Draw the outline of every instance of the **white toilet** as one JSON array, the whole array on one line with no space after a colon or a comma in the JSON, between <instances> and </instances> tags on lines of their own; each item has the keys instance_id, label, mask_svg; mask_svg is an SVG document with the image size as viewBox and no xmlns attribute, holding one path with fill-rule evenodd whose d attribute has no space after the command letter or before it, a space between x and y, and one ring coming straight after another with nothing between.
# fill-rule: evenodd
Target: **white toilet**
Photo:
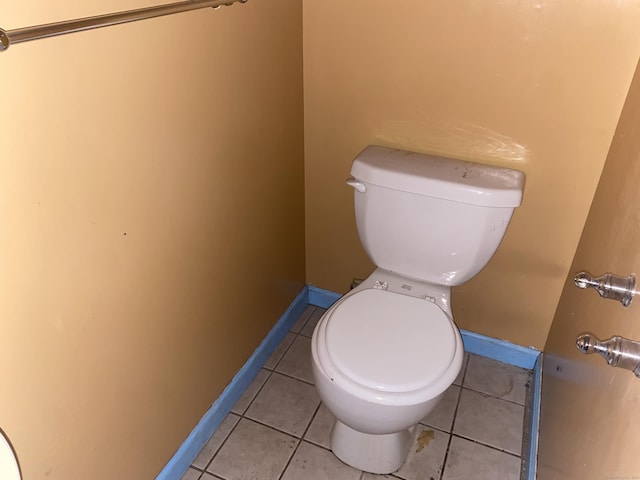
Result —
<instances>
[{"instance_id":1,"label":"white toilet","mask_svg":"<svg viewBox=\"0 0 640 480\"><path fill-rule=\"evenodd\" d=\"M519 171L370 145L355 158L347 183L354 188L357 230L365 250L377 268L371 275L327 310L317 325L312 338L312 365L316 387L322 400L336 419L331 436L331 449L342 461L361 470L381 474L393 472L403 464L412 442L415 426L433 409L460 372L464 352L460 334L453 320L450 302L450 287L465 282L477 274L492 257L503 237L514 209L521 203L525 176Z\"/></svg>"}]
</instances>

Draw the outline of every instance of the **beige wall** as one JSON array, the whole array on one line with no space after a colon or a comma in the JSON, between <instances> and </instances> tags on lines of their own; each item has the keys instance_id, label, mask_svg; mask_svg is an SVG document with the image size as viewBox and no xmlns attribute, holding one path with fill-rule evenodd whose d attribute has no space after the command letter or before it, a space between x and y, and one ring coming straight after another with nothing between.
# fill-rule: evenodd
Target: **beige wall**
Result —
<instances>
[{"instance_id":1,"label":"beige wall","mask_svg":"<svg viewBox=\"0 0 640 480\"><path fill-rule=\"evenodd\" d=\"M0 427L9 435L18 453L25 479L151 479L157 474L304 285L302 54L301 1L275 0L190 13L14 46L0 56L0 380ZM39 23L142 6L126 1L55 2L11 0L0 4L1 27L8 29Z\"/></svg>"},{"instance_id":2,"label":"beige wall","mask_svg":"<svg viewBox=\"0 0 640 480\"><path fill-rule=\"evenodd\" d=\"M517 168L528 174L524 205L518 209L499 252L479 276L453 292L454 314L459 327L542 349L640 51L640 12L632 2L461 2L404 0L391 3L380 0L304 1L304 65L307 282L343 293L354 276L366 276L372 268L358 241L352 211L352 190L344 185L353 156L367 144L375 143Z\"/></svg>"}]
</instances>

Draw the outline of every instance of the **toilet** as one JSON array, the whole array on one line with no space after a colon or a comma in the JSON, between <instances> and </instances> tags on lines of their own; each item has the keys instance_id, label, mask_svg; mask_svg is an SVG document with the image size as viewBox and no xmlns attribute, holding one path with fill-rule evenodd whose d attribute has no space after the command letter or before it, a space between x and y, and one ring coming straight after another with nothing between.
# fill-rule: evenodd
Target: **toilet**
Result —
<instances>
[{"instance_id":1,"label":"toilet","mask_svg":"<svg viewBox=\"0 0 640 480\"><path fill-rule=\"evenodd\" d=\"M464 353L461 336L452 316L450 288L471 279L486 265L499 246L515 208L521 204L525 175L519 171L378 146L368 146L354 159L348 184L353 188L357 230L363 247L376 268L364 281L332 305L318 322L312 337L312 367L316 388L323 402L336 419L331 432L331 449L342 462L364 471L379 474L393 473L403 464L412 444L416 427L434 408L460 372Z\"/></svg>"}]
</instances>

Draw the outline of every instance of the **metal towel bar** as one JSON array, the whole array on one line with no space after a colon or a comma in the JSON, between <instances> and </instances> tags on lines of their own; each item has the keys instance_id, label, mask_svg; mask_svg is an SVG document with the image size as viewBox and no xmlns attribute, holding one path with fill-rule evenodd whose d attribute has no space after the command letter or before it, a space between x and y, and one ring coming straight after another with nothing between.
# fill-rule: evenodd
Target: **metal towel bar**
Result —
<instances>
[{"instance_id":1,"label":"metal towel bar","mask_svg":"<svg viewBox=\"0 0 640 480\"><path fill-rule=\"evenodd\" d=\"M174 3L90 17L41 25L10 30L0 29L0 51L6 50L10 45L44 38L109 26L194 10L209 7L215 8L225 5L231 5L237 2L244 3L248 0L190 0Z\"/></svg>"}]
</instances>

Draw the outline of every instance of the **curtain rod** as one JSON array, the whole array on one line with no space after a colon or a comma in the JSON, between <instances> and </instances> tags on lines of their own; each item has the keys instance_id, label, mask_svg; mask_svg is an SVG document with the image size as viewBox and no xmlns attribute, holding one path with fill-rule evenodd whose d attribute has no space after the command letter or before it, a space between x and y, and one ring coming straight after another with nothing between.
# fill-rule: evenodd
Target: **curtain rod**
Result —
<instances>
[{"instance_id":1,"label":"curtain rod","mask_svg":"<svg viewBox=\"0 0 640 480\"><path fill-rule=\"evenodd\" d=\"M190 0L180 2L108 14L23 28L8 30L0 29L0 52L8 49L10 45L29 41L99 28L184 12L208 7L217 8L224 5L228 6L237 2L244 3L248 0Z\"/></svg>"}]
</instances>

